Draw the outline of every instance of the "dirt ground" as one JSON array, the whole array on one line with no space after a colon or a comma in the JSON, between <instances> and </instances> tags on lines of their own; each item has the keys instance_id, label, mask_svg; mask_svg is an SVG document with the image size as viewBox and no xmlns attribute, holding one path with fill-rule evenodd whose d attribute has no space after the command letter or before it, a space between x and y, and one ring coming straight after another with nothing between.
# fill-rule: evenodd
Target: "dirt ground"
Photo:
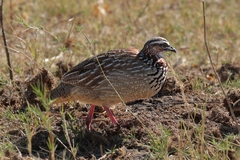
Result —
<instances>
[{"instance_id":1,"label":"dirt ground","mask_svg":"<svg viewBox=\"0 0 240 160\"><path fill-rule=\"evenodd\" d=\"M164 131L168 130L171 134L168 138L168 143L167 150L169 159L178 159L179 153L178 148L186 148L190 137L192 144L199 144L196 137L196 129L198 126L205 125L205 138L217 138L221 139L230 134L237 134L237 128L231 116L224 97L220 90L217 80L212 71L211 67L195 67L175 67L176 75L181 75L179 83L174 77L171 71L169 71L167 80L163 88L157 95L150 99L136 101L127 103L127 106L119 104L112 110L119 123L119 126L114 126L106 115L104 111L101 107L97 107L95 112L91 131L86 130L85 119L90 106L76 102L63 105L70 138L78 148L77 155L78 159L92 159L96 158L103 159L151 159L155 150L151 148L153 140L161 139L164 135ZM54 78L50 76L49 72L44 69L30 81L27 82L23 80L14 83L14 87L7 86L3 86L0 92L0 107L1 113L6 113L6 110L11 110L13 114L17 115L26 111L27 102L41 105L32 90L30 85L42 78L46 87L50 89L55 85L53 79L58 79L63 73L67 71L67 66L62 63L58 63L59 70L54 74ZM6 151L5 156L16 159L24 159L28 156L27 145L27 138L20 121L12 120L1 115L0 124L2 126L1 137L8 134L11 141L19 151L14 152L10 151ZM56 159L62 159L64 154L67 158L72 156L66 149L69 145L64 135L63 122L63 118L61 114L61 106L53 105L49 111L53 119L52 129L54 134L59 140L56 139ZM37 128L33 136L32 141L33 156L44 158L48 157L48 151L47 140L49 134L45 128L42 126ZM240 66L237 64L226 64L218 68L219 75L223 83L227 81L233 81L240 77ZM240 102L234 104L240 97L240 89L232 89L227 91L229 99L234 106L234 112L238 123L240 123ZM234 150L228 153L229 159L237 159ZM211 155L214 150L209 143L205 148ZM235 139L234 142L240 145L240 139ZM43 107L41 112L45 112ZM229 75L230 71L233 74ZM187 132L187 137L184 132Z\"/></svg>"}]
</instances>

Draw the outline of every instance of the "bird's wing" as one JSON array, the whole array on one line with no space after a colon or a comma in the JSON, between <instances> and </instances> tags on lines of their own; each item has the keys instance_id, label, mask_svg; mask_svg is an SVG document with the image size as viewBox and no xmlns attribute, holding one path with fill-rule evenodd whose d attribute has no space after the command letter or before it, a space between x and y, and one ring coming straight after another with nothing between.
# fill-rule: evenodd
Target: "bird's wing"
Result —
<instances>
[{"instance_id":1,"label":"bird's wing","mask_svg":"<svg viewBox=\"0 0 240 160\"><path fill-rule=\"evenodd\" d=\"M108 74L117 69L121 69L121 68L128 59L135 58L138 53L138 49L121 49L117 50L111 50L105 53L100 54L91 58L85 60L74 67L68 72L64 75L61 81L64 83L71 84L77 86L86 86L91 83L94 84L93 81L97 82L102 80L105 79L103 73L107 76Z\"/></svg>"}]
</instances>

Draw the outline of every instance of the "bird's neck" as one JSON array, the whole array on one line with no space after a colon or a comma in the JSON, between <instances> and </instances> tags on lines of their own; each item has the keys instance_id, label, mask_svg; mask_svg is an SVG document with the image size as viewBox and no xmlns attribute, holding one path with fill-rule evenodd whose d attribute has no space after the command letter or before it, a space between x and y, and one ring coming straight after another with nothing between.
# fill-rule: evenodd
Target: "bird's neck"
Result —
<instances>
[{"instance_id":1,"label":"bird's neck","mask_svg":"<svg viewBox=\"0 0 240 160\"><path fill-rule=\"evenodd\" d=\"M144 48L139 52L138 57L139 59L144 61L146 63L150 65L156 65L159 61L160 59L164 59L163 53L165 52L161 51L155 50L152 48L153 49L145 48Z\"/></svg>"}]
</instances>

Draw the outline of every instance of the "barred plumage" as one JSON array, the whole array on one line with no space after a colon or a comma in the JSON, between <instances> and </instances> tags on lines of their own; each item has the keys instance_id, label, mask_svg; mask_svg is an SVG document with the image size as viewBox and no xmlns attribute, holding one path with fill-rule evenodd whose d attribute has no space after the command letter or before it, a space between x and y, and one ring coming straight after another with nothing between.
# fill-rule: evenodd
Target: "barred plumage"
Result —
<instances>
[{"instance_id":1,"label":"barred plumage","mask_svg":"<svg viewBox=\"0 0 240 160\"><path fill-rule=\"evenodd\" d=\"M155 37L146 42L143 48L140 52L136 49L127 49L111 50L107 52L88 59L80 63L64 75L58 87L51 91L50 98L56 99L56 103L72 100L78 100L83 103L92 104L90 111L87 118L87 125L89 130L95 105L103 106L109 116L115 125L117 122L115 118L107 107L109 107L120 102L122 97L124 102L140 99L148 98L158 93L160 90L166 78L167 64L162 54L166 51L176 52L175 48L171 46L167 40L161 37Z\"/></svg>"}]
</instances>

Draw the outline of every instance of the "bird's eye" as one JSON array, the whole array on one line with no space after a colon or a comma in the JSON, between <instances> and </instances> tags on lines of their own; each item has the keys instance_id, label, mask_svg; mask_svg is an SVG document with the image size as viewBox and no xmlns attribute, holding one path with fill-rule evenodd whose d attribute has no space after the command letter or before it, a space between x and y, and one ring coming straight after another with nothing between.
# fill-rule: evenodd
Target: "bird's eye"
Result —
<instances>
[{"instance_id":1,"label":"bird's eye","mask_svg":"<svg viewBox=\"0 0 240 160\"><path fill-rule=\"evenodd\" d=\"M167 43L163 43L161 46L164 48L168 47L169 45Z\"/></svg>"}]
</instances>

